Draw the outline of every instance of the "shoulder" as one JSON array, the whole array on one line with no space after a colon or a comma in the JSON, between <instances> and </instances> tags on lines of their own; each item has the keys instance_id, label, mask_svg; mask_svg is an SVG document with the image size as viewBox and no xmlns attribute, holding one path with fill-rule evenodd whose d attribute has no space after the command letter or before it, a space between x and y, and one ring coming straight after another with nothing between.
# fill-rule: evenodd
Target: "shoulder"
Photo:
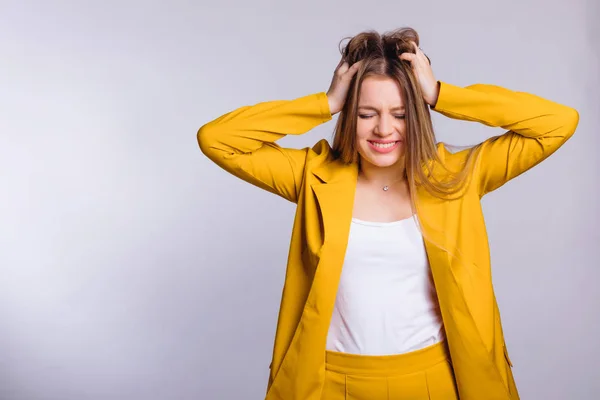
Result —
<instances>
[{"instance_id":1,"label":"shoulder","mask_svg":"<svg viewBox=\"0 0 600 400\"><path fill-rule=\"evenodd\" d=\"M310 147L306 148L307 152L307 162L316 167L322 165L327 164L335 160L335 155L333 149L330 144L326 139L321 139L314 144Z\"/></svg>"},{"instance_id":2,"label":"shoulder","mask_svg":"<svg viewBox=\"0 0 600 400\"><path fill-rule=\"evenodd\" d=\"M308 152L306 162L306 172L309 172L317 177L322 181L331 181L344 178L347 174L354 171L356 164L347 164L343 163L326 139L322 139L315 143L312 147L308 148Z\"/></svg>"},{"instance_id":3,"label":"shoulder","mask_svg":"<svg viewBox=\"0 0 600 400\"><path fill-rule=\"evenodd\" d=\"M313 145L311 146L310 151L310 152L314 154L314 156L319 156L328 157L333 155L333 150L331 146L327 140L323 138L318 141Z\"/></svg>"}]
</instances>

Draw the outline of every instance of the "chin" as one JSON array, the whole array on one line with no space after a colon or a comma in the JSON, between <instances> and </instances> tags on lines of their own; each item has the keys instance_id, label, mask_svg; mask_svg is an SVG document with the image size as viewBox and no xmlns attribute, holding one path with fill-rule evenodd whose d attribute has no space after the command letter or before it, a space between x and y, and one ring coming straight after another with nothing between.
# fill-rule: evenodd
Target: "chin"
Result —
<instances>
[{"instance_id":1,"label":"chin","mask_svg":"<svg viewBox=\"0 0 600 400\"><path fill-rule=\"evenodd\" d=\"M392 154L387 154L377 155L369 154L367 157L363 156L363 159L375 166L383 168L392 166L396 164L400 159L400 155L391 153Z\"/></svg>"}]
</instances>

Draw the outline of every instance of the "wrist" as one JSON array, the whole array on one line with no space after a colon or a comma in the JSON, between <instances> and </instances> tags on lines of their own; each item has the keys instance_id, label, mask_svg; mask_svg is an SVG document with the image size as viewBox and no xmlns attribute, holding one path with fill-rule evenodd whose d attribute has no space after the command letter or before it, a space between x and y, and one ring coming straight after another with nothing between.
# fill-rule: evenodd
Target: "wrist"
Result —
<instances>
[{"instance_id":1,"label":"wrist","mask_svg":"<svg viewBox=\"0 0 600 400\"><path fill-rule=\"evenodd\" d=\"M339 111L335 102L330 96L327 96L329 107L330 113L331 115L335 115Z\"/></svg>"},{"instance_id":2,"label":"wrist","mask_svg":"<svg viewBox=\"0 0 600 400\"><path fill-rule=\"evenodd\" d=\"M439 96L440 92L440 88L441 84L440 81L437 81L435 87L434 93L433 94L429 100L428 103L431 108L433 108L436 106Z\"/></svg>"}]
</instances>

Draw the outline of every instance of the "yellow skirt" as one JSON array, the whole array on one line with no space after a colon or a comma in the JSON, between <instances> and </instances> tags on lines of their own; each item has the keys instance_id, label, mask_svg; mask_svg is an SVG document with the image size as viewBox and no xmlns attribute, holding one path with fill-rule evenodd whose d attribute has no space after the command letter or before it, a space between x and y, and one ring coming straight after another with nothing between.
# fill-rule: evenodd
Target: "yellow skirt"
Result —
<instances>
[{"instance_id":1,"label":"yellow skirt","mask_svg":"<svg viewBox=\"0 0 600 400\"><path fill-rule=\"evenodd\" d=\"M426 348L403 354L396 355L374 356L358 355L326 351L326 377L321 399L328 400L458 400L458 393L448 350L447 343L444 341Z\"/></svg>"}]
</instances>

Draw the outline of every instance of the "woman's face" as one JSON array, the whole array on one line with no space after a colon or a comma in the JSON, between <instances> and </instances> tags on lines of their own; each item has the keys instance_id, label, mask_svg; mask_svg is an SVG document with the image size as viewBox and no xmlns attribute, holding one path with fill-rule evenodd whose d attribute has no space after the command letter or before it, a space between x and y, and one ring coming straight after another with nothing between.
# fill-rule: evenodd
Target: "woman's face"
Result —
<instances>
[{"instance_id":1,"label":"woman's face","mask_svg":"<svg viewBox=\"0 0 600 400\"><path fill-rule=\"evenodd\" d=\"M369 76L362 83L360 90L356 133L358 151L363 161L379 167L390 167L400 162L404 163L406 129L404 105L402 100L400 87L397 82L386 76Z\"/></svg>"}]
</instances>

